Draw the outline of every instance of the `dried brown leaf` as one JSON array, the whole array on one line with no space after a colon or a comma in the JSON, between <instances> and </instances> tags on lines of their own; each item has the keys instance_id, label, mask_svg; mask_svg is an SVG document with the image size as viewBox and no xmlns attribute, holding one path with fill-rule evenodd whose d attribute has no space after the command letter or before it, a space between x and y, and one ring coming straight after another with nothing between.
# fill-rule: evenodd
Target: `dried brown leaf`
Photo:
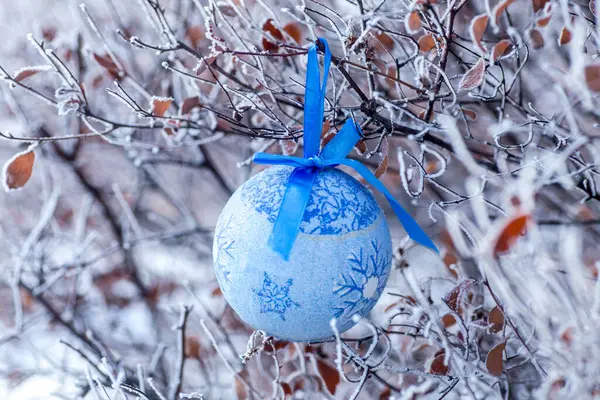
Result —
<instances>
[{"instance_id":1,"label":"dried brown leaf","mask_svg":"<svg viewBox=\"0 0 600 400\"><path fill-rule=\"evenodd\" d=\"M545 4L550 0L532 0L532 4L534 12L536 12L544 8Z\"/></svg>"},{"instance_id":2,"label":"dried brown leaf","mask_svg":"<svg viewBox=\"0 0 600 400\"><path fill-rule=\"evenodd\" d=\"M511 40L505 39L500 41L493 47L492 54L491 53L490 63L494 63L498 60L510 53L512 49L512 45L510 41Z\"/></svg>"},{"instance_id":3,"label":"dried brown leaf","mask_svg":"<svg viewBox=\"0 0 600 400\"><path fill-rule=\"evenodd\" d=\"M435 41L432 34L429 33L422 36L418 39L418 43L420 51L424 52L428 52L433 49L435 48Z\"/></svg>"},{"instance_id":4,"label":"dried brown leaf","mask_svg":"<svg viewBox=\"0 0 600 400\"><path fill-rule=\"evenodd\" d=\"M46 71L50 69L48 66L33 66L29 67L25 67L16 72L13 78L15 82L20 82L40 72Z\"/></svg>"},{"instance_id":5,"label":"dried brown leaf","mask_svg":"<svg viewBox=\"0 0 600 400\"><path fill-rule=\"evenodd\" d=\"M449 313L448 313L442 316L442 323L445 328L448 328L455 325L457 323L456 318L453 314Z\"/></svg>"},{"instance_id":6,"label":"dried brown leaf","mask_svg":"<svg viewBox=\"0 0 600 400\"><path fill-rule=\"evenodd\" d=\"M491 324L490 328L489 328L491 332L495 333L499 332L504 328L505 320L504 312L502 311L500 307L496 306L488 313L488 320L489 324Z\"/></svg>"},{"instance_id":7,"label":"dried brown leaf","mask_svg":"<svg viewBox=\"0 0 600 400\"><path fill-rule=\"evenodd\" d=\"M298 44L300 44L302 40L302 28L299 23L294 22L290 22L283 27L283 31L284 31Z\"/></svg>"},{"instance_id":8,"label":"dried brown leaf","mask_svg":"<svg viewBox=\"0 0 600 400\"><path fill-rule=\"evenodd\" d=\"M338 371L335 367L331 365L327 362L322 360L317 360L317 365L320 376L322 377L329 392L333 395L335 394L337 387L340 382L340 375Z\"/></svg>"},{"instance_id":9,"label":"dried brown leaf","mask_svg":"<svg viewBox=\"0 0 600 400\"><path fill-rule=\"evenodd\" d=\"M384 139L381 146L381 159L376 169L375 174L376 177L379 178L387 171L388 167L389 160L388 143L387 139Z\"/></svg>"},{"instance_id":10,"label":"dried brown leaf","mask_svg":"<svg viewBox=\"0 0 600 400\"><path fill-rule=\"evenodd\" d=\"M498 377L502 375L504 366L503 359L503 353L507 342L502 342L491 349L488 353L486 359L486 367L489 373L493 376Z\"/></svg>"},{"instance_id":11,"label":"dried brown leaf","mask_svg":"<svg viewBox=\"0 0 600 400\"><path fill-rule=\"evenodd\" d=\"M248 398L247 390L246 389L245 385L242 380L238 377L236 375L235 382L235 387L237 398L239 400L244 400Z\"/></svg>"},{"instance_id":12,"label":"dried brown leaf","mask_svg":"<svg viewBox=\"0 0 600 400\"><path fill-rule=\"evenodd\" d=\"M96 62L106 70L110 76L114 79L120 79L124 72L120 71L118 67L112 58L108 55L102 56L94 52L92 55Z\"/></svg>"},{"instance_id":13,"label":"dried brown leaf","mask_svg":"<svg viewBox=\"0 0 600 400\"><path fill-rule=\"evenodd\" d=\"M169 108L173 101L173 98L159 97L154 96L151 100L151 106L149 112L154 116L162 117L166 112Z\"/></svg>"},{"instance_id":14,"label":"dried brown leaf","mask_svg":"<svg viewBox=\"0 0 600 400\"><path fill-rule=\"evenodd\" d=\"M494 254L497 255L508 252L521 236L525 235L527 226L531 218L527 213L523 215L518 215L508 220L498 235L494 248Z\"/></svg>"},{"instance_id":15,"label":"dried brown leaf","mask_svg":"<svg viewBox=\"0 0 600 400\"><path fill-rule=\"evenodd\" d=\"M273 20L273 19L268 18L265 22L262 27L263 31L269 33L272 37L273 38L281 41L285 38L284 37L280 29L275 26Z\"/></svg>"},{"instance_id":16,"label":"dried brown leaf","mask_svg":"<svg viewBox=\"0 0 600 400\"><path fill-rule=\"evenodd\" d=\"M478 117L478 116L477 112L468 108L462 108L462 111L466 117L473 121L476 121Z\"/></svg>"},{"instance_id":17,"label":"dried brown leaf","mask_svg":"<svg viewBox=\"0 0 600 400\"><path fill-rule=\"evenodd\" d=\"M529 33L530 38L532 45L533 49L539 49L543 47L544 47L544 39L541 33L536 29L531 29Z\"/></svg>"},{"instance_id":18,"label":"dried brown leaf","mask_svg":"<svg viewBox=\"0 0 600 400\"><path fill-rule=\"evenodd\" d=\"M547 16L541 17L536 20L536 25L539 27L546 27L549 23L551 19L552 15L553 14L548 14Z\"/></svg>"},{"instance_id":19,"label":"dried brown leaf","mask_svg":"<svg viewBox=\"0 0 600 400\"><path fill-rule=\"evenodd\" d=\"M485 61L482 57L470 70L465 73L459 84L459 90L470 90L474 89L478 87L482 84L484 80L485 68Z\"/></svg>"},{"instance_id":20,"label":"dried brown leaf","mask_svg":"<svg viewBox=\"0 0 600 400\"><path fill-rule=\"evenodd\" d=\"M445 354L443 351L434 357L431 361L428 368L428 372L431 374L440 375L447 375L449 371L449 366L444 364Z\"/></svg>"},{"instance_id":21,"label":"dried brown leaf","mask_svg":"<svg viewBox=\"0 0 600 400\"><path fill-rule=\"evenodd\" d=\"M585 67L585 72L584 70L586 82L589 89L594 92L600 92L600 64L593 64Z\"/></svg>"},{"instance_id":22,"label":"dried brown leaf","mask_svg":"<svg viewBox=\"0 0 600 400\"><path fill-rule=\"evenodd\" d=\"M386 33L382 31L375 34L375 35L378 41L378 44L389 51L390 51L394 48L395 44L393 39Z\"/></svg>"},{"instance_id":23,"label":"dried brown leaf","mask_svg":"<svg viewBox=\"0 0 600 400\"><path fill-rule=\"evenodd\" d=\"M495 23L498 24L499 22L500 17L510 4L511 4L516 0L504 0L499 3L493 8L492 13L493 14L495 19Z\"/></svg>"},{"instance_id":24,"label":"dried brown leaf","mask_svg":"<svg viewBox=\"0 0 600 400\"><path fill-rule=\"evenodd\" d=\"M568 44L571 40L572 39L572 35L569 29L565 27L563 27L560 34L559 39L558 41L560 46Z\"/></svg>"},{"instance_id":25,"label":"dried brown leaf","mask_svg":"<svg viewBox=\"0 0 600 400\"><path fill-rule=\"evenodd\" d=\"M180 114L183 115L189 114L193 109L197 107L201 107L201 103L199 97L197 96L193 96L195 97L190 97L185 99L182 103L180 111Z\"/></svg>"},{"instance_id":26,"label":"dried brown leaf","mask_svg":"<svg viewBox=\"0 0 600 400\"><path fill-rule=\"evenodd\" d=\"M198 337L194 336L185 336L185 343L184 354L185 358L200 359L201 355L201 345Z\"/></svg>"},{"instance_id":27,"label":"dried brown leaf","mask_svg":"<svg viewBox=\"0 0 600 400\"><path fill-rule=\"evenodd\" d=\"M24 152L19 153L14 156L5 163L3 170L3 183L6 192L21 188L26 184L32 175L35 158L35 154L32 149L29 149Z\"/></svg>"},{"instance_id":28,"label":"dried brown leaf","mask_svg":"<svg viewBox=\"0 0 600 400\"><path fill-rule=\"evenodd\" d=\"M478 302L477 296L478 282L472 279L465 279L444 295L443 299L447 306L455 312L461 314L465 305Z\"/></svg>"},{"instance_id":29,"label":"dried brown leaf","mask_svg":"<svg viewBox=\"0 0 600 400\"><path fill-rule=\"evenodd\" d=\"M355 148L360 155L364 154L368 149L366 144L364 140L360 140L360 141L356 143Z\"/></svg>"},{"instance_id":30,"label":"dried brown leaf","mask_svg":"<svg viewBox=\"0 0 600 400\"><path fill-rule=\"evenodd\" d=\"M412 11L405 19L405 26L408 33L414 33L420 29L422 24L420 16L418 11Z\"/></svg>"},{"instance_id":31,"label":"dried brown leaf","mask_svg":"<svg viewBox=\"0 0 600 400\"><path fill-rule=\"evenodd\" d=\"M482 14L475 17L471 22L469 31L470 31L471 38L476 45L480 48L482 52L486 53L486 50L482 43L482 39L489 22L489 18L486 14Z\"/></svg>"},{"instance_id":32,"label":"dried brown leaf","mask_svg":"<svg viewBox=\"0 0 600 400\"><path fill-rule=\"evenodd\" d=\"M188 28L186 34L187 37L190 41L193 47L197 49L201 41L205 39L205 36L203 27L199 25L193 25Z\"/></svg>"}]
</instances>

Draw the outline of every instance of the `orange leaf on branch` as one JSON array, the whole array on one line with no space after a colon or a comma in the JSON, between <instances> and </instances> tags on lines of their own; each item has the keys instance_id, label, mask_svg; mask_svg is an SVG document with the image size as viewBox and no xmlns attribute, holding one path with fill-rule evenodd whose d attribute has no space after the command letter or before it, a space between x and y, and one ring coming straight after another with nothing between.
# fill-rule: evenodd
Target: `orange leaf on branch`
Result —
<instances>
[{"instance_id":1,"label":"orange leaf on branch","mask_svg":"<svg viewBox=\"0 0 600 400\"><path fill-rule=\"evenodd\" d=\"M299 45L302 41L302 28L299 23L294 22L290 22L283 27L283 31L284 31Z\"/></svg>"},{"instance_id":2,"label":"orange leaf on branch","mask_svg":"<svg viewBox=\"0 0 600 400\"><path fill-rule=\"evenodd\" d=\"M600 64L594 64L586 66L584 71L586 83L589 89L593 92L600 92Z\"/></svg>"},{"instance_id":3,"label":"orange leaf on branch","mask_svg":"<svg viewBox=\"0 0 600 400\"><path fill-rule=\"evenodd\" d=\"M490 59L490 63L494 63L511 52L512 48L512 45L509 39L503 39L496 44L492 50L492 53Z\"/></svg>"},{"instance_id":4,"label":"orange leaf on branch","mask_svg":"<svg viewBox=\"0 0 600 400\"><path fill-rule=\"evenodd\" d=\"M419 11L412 11L405 19L405 26L408 33L414 33L420 29L422 24L420 16L418 12Z\"/></svg>"},{"instance_id":5,"label":"orange leaf on branch","mask_svg":"<svg viewBox=\"0 0 600 400\"><path fill-rule=\"evenodd\" d=\"M502 375L504 367L503 358L503 353L505 349L506 342L502 342L497 345L490 350L486 358L486 367L490 375L498 377Z\"/></svg>"},{"instance_id":6,"label":"orange leaf on branch","mask_svg":"<svg viewBox=\"0 0 600 400\"><path fill-rule=\"evenodd\" d=\"M338 369L326 362L322 360L317 360L317 365L318 371L323 380L324 381L328 391L333 395L335 394L337 387L340 382L340 375Z\"/></svg>"},{"instance_id":7,"label":"orange leaf on branch","mask_svg":"<svg viewBox=\"0 0 600 400\"><path fill-rule=\"evenodd\" d=\"M376 169L375 174L376 177L379 178L387 171L389 162L388 146L388 142L387 139L384 139L381 146L381 159Z\"/></svg>"},{"instance_id":8,"label":"orange leaf on branch","mask_svg":"<svg viewBox=\"0 0 600 400\"><path fill-rule=\"evenodd\" d=\"M30 148L24 152L17 154L7 161L3 169L3 184L6 192L22 188L28 181L32 175L35 158L35 154L30 146Z\"/></svg>"},{"instance_id":9,"label":"orange leaf on branch","mask_svg":"<svg viewBox=\"0 0 600 400\"><path fill-rule=\"evenodd\" d=\"M162 97L158 97L154 96L151 100L150 108L149 112L154 116L159 117L165 116L164 115L171 105L173 101L173 98Z\"/></svg>"},{"instance_id":10,"label":"orange leaf on branch","mask_svg":"<svg viewBox=\"0 0 600 400\"><path fill-rule=\"evenodd\" d=\"M558 41L561 46L568 44L571 40L572 39L572 35L569 29L565 27L563 27L560 34L559 39Z\"/></svg>"},{"instance_id":11,"label":"orange leaf on branch","mask_svg":"<svg viewBox=\"0 0 600 400\"><path fill-rule=\"evenodd\" d=\"M447 375L449 371L449 366L444 364L445 357L445 353L442 349L442 351L438 352L431 361L428 368L428 373L436 375Z\"/></svg>"},{"instance_id":12,"label":"orange leaf on branch","mask_svg":"<svg viewBox=\"0 0 600 400\"><path fill-rule=\"evenodd\" d=\"M494 19L495 24L498 24L499 22L500 17L510 4L511 4L516 0L504 0L499 3L493 8L492 13L494 15L495 21Z\"/></svg>"},{"instance_id":13,"label":"orange leaf on branch","mask_svg":"<svg viewBox=\"0 0 600 400\"><path fill-rule=\"evenodd\" d=\"M519 238L525 234L527 226L531 220L531 216L527 214L523 215L519 215L511 219L506 223L495 241L494 252L494 256L508 252L512 248Z\"/></svg>"},{"instance_id":14,"label":"orange leaf on branch","mask_svg":"<svg viewBox=\"0 0 600 400\"><path fill-rule=\"evenodd\" d=\"M535 29L531 29L529 33L530 38L532 45L533 49L539 49L543 47L544 47L544 39L542 35L539 30Z\"/></svg>"},{"instance_id":15,"label":"orange leaf on branch","mask_svg":"<svg viewBox=\"0 0 600 400\"><path fill-rule=\"evenodd\" d=\"M461 80L459 84L459 90L470 90L474 89L478 87L482 84L484 80L485 68L485 62L483 58L479 58L481 59L469 70L465 74Z\"/></svg>"},{"instance_id":16,"label":"orange leaf on branch","mask_svg":"<svg viewBox=\"0 0 600 400\"><path fill-rule=\"evenodd\" d=\"M431 50L435 48L435 40L432 34L425 34L418 39L418 43L420 51L424 52L428 52Z\"/></svg>"},{"instance_id":17,"label":"orange leaf on branch","mask_svg":"<svg viewBox=\"0 0 600 400\"><path fill-rule=\"evenodd\" d=\"M504 328L505 320L504 312L502 310L499 306L495 306L488 314L488 321L491 326L489 327L490 332L496 333L501 331Z\"/></svg>"},{"instance_id":18,"label":"orange leaf on branch","mask_svg":"<svg viewBox=\"0 0 600 400\"><path fill-rule=\"evenodd\" d=\"M484 54L486 50L482 43L482 39L489 22L489 18L486 14L482 14L475 17L471 22L470 29L469 29L471 37L473 41L481 50Z\"/></svg>"}]
</instances>

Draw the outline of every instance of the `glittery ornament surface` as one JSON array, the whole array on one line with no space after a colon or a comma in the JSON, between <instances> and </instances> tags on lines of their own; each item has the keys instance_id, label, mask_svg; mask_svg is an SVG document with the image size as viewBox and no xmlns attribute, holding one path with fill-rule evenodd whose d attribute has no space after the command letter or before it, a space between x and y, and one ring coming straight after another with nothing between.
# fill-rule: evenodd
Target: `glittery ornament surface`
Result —
<instances>
[{"instance_id":1,"label":"glittery ornament surface","mask_svg":"<svg viewBox=\"0 0 600 400\"><path fill-rule=\"evenodd\" d=\"M267 246L292 167L272 167L256 175L237 190L226 205L217 223L213 252L216 275L225 298L242 319L252 326L278 338L297 341L310 341L323 339L333 336L329 321L335 317L341 332L353 326L352 315L367 315L382 293L389 274L392 256L391 238L384 214L369 191L355 179L338 169L326 169L318 174L288 262Z\"/></svg>"}]
</instances>

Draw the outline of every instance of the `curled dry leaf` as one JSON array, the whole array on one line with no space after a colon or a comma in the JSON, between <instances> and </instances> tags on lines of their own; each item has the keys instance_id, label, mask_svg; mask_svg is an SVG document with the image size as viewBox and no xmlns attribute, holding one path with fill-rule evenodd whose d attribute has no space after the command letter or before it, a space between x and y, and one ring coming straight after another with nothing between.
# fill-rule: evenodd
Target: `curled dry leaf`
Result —
<instances>
[{"instance_id":1,"label":"curled dry leaf","mask_svg":"<svg viewBox=\"0 0 600 400\"><path fill-rule=\"evenodd\" d=\"M337 369L329 364L328 362L321 360L317 360L318 371L321 377L322 377L329 392L333 395L335 394L337 387L340 382L340 375Z\"/></svg>"},{"instance_id":2,"label":"curled dry leaf","mask_svg":"<svg viewBox=\"0 0 600 400\"><path fill-rule=\"evenodd\" d=\"M166 112L169 108L173 101L173 98L159 97L153 96L150 103L150 108L149 112L154 116L162 117Z\"/></svg>"},{"instance_id":3,"label":"curled dry leaf","mask_svg":"<svg viewBox=\"0 0 600 400\"><path fill-rule=\"evenodd\" d=\"M490 58L490 63L494 63L511 52L512 48L512 44L511 44L510 40L506 39L499 41L494 47Z\"/></svg>"},{"instance_id":4,"label":"curled dry leaf","mask_svg":"<svg viewBox=\"0 0 600 400\"><path fill-rule=\"evenodd\" d=\"M4 188L7 192L21 188L28 182L32 174L35 158L35 154L33 150L34 146L30 146L25 152L19 153L14 156L5 163L3 170L3 182Z\"/></svg>"},{"instance_id":5,"label":"curled dry leaf","mask_svg":"<svg viewBox=\"0 0 600 400\"><path fill-rule=\"evenodd\" d=\"M541 33L536 29L531 29L529 33L531 43L533 48L535 49L539 49L543 47L544 45L544 39Z\"/></svg>"},{"instance_id":6,"label":"curled dry leaf","mask_svg":"<svg viewBox=\"0 0 600 400\"><path fill-rule=\"evenodd\" d=\"M470 90L474 89L478 87L482 84L484 80L485 68L485 62L483 58L479 58L481 59L469 70L465 74L461 80L459 84L459 90Z\"/></svg>"},{"instance_id":7,"label":"curled dry leaf","mask_svg":"<svg viewBox=\"0 0 600 400\"><path fill-rule=\"evenodd\" d=\"M600 92L600 64L594 64L586 66L584 71L585 75L585 79L588 87L591 91L596 92Z\"/></svg>"},{"instance_id":8,"label":"curled dry leaf","mask_svg":"<svg viewBox=\"0 0 600 400\"><path fill-rule=\"evenodd\" d=\"M500 17L510 4L511 4L516 0L504 0L500 2L493 8L492 13L495 19L494 21L496 25L500 22L499 21Z\"/></svg>"},{"instance_id":9,"label":"curled dry leaf","mask_svg":"<svg viewBox=\"0 0 600 400\"><path fill-rule=\"evenodd\" d=\"M500 232L496 240L494 248L494 254L497 255L505 253L509 251L520 237L526 233L526 229L532 216L526 214L524 215L519 215L511 219L509 219Z\"/></svg>"},{"instance_id":10,"label":"curled dry leaf","mask_svg":"<svg viewBox=\"0 0 600 400\"><path fill-rule=\"evenodd\" d=\"M503 353L507 342L502 342L491 349L488 353L486 359L486 367L490 375L498 377L502 375L503 371Z\"/></svg>"},{"instance_id":11,"label":"curled dry leaf","mask_svg":"<svg viewBox=\"0 0 600 400\"><path fill-rule=\"evenodd\" d=\"M405 27L408 33L414 33L420 29L421 27L421 19L418 11L412 11L405 19Z\"/></svg>"},{"instance_id":12,"label":"curled dry leaf","mask_svg":"<svg viewBox=\"0 0 600 400\"><path fill-rule=\"evenodd\" d=\"M435 48L435 41L432 34L429 33L422 36L418 39L418 43L420 51L424 52L428 52L433 49Z\"/></svg>"},{"instance_id":13,"label":"curled dry leaf","mask_svg":"<svg viewBox=\"0 0 600 400\"><path fill-rule=\"evenodd\" d=\"M388 142L387 138L385 138L382 143L381 148L381 159L376 169L375 174L376 177L379 178L387 171L389 161Z\"/></svg>"},{"instance_id":14,"label":"curled dry leaf","mask_svg":"<svg viewBox=\"0 0 600 400\"><path fill-rule=\"evenodd\" d=\"M475 17L471 22L470 29L469 29L471 37L474 43L480 48L482 52L485 52L486 50L482 43L482 39L489 22L489 18L486 14L482 14Z\"/></svg>"},{"instance_id":15,"label":"curled dry leaf","mask_svg":"<svg viewBox=\"0 0 600 400\"><path fill-rule=\"evenodd\" d=\"M490 332L496 333L501 331L504 327L505 322L505 318L504 313L499 306L495 306L488 314L488 321L491 326L489 327Z\"/></svg>"},{"instance_id":16,"label":"curled dry leaf","mask_svg":"<svg viewBox=\"0 0 600 400\"><path fill-rule=\"evenodd\" d=\"M572 37L570 30L565 27L563 27L560 34L558 42L560 46L568 44L571 41Z\"/></svg>"}]
</instances>

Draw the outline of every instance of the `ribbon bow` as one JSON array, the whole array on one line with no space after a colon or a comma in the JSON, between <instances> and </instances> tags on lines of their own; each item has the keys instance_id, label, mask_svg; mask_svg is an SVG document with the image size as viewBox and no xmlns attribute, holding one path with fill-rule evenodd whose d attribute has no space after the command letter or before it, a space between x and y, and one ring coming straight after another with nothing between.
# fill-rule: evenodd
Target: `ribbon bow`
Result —
<instances>
[{"instance_id":1,"label":"ribbon bow","mask_svg":"<svg viewBox=\"0 0 600 400\"><path fill-rule=\"evenodd\" d=\"M381 182L372 174L370 170L358 161L346 158L347 154L351 151L362 136L360 129L350 117L335 137L319 152L324 112L324 104L331 53L325 39L318 39L324 48L324 68L322 84L321 83L316 44L309 49L306 79L304 114L304 158L261 153L254 154L253 161L259 164L285 165L295 167L289 178L278 215L269 239L269 246L286 260L288 260L309 200L312 187L319 172L325 169L343 165L353 168L372 186L384 195L409 236L416 242L437 251L436 246L418 224L396 200Z\"/></svg>"}]
</instances>

